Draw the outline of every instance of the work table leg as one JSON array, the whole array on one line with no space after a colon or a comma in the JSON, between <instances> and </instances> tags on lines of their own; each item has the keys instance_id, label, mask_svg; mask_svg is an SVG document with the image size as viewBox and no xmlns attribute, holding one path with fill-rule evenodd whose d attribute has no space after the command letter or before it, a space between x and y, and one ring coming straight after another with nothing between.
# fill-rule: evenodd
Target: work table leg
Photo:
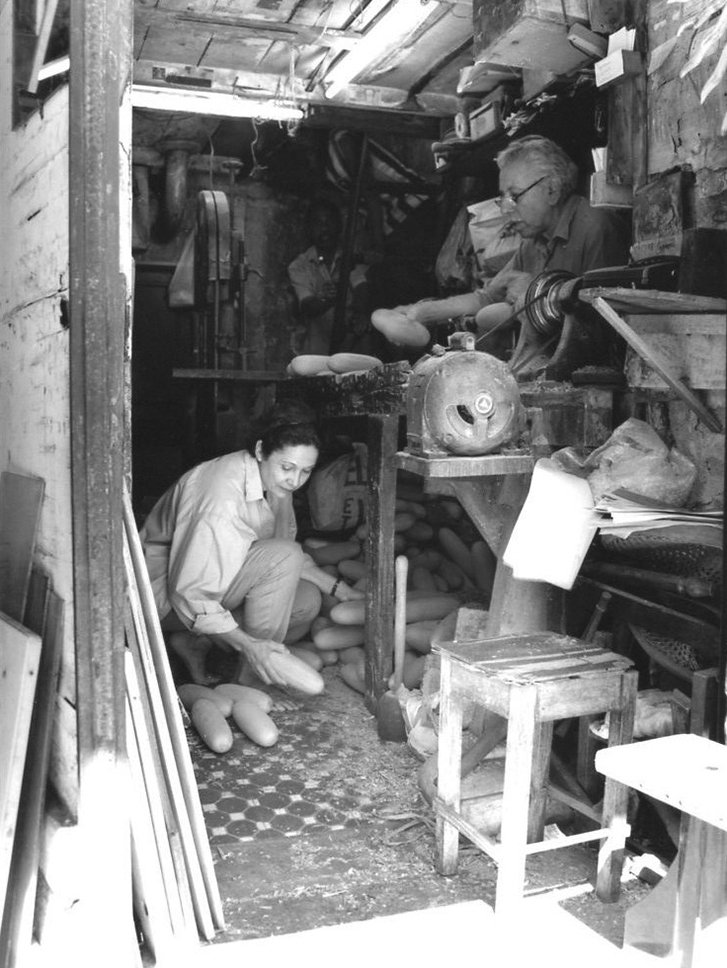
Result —
<instances>
[{"instance_id":1,"label":"work table leg","mask_svg":"<svg viewBox=\"0 0 727 968\"><path fill-rule=\"evenodd\" d=\"M368 416L368 458L366 496L366 518L368 529L365 548L367 568L366 577L367 595L365 617L366 640L365 645L365 701L368 709L374 712L379 697L385 692L392 669L394 613L394 529L396 482L395 456L398 442L399 415Z\"/></svg>"}]
</instances>

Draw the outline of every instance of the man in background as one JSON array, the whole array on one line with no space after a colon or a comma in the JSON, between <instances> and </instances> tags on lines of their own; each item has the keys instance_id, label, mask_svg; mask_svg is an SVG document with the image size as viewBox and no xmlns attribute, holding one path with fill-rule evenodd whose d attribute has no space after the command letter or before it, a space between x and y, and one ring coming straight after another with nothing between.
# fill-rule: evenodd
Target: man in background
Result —
<instances>
[{"instance_id":1,"label":"man in background","mask_svg":"<svg viewBox=\"0 0 727 968\"><path fill-rule=\"evenodd\" d=\"M577 194L578 169L566 152L550 139L539 136L527 136L513 142L496 157L500 171L498 205L522 240L517 251L505 266L475 292L396 307L410 321L429 327L462 316L474 316L478 333L483 334L499 324L504 324L523 303L526 290L534 277L546 270L565 270L576 276L593 269L627 264L629 256L629 231L619 214L604 208L592 208L587 200ZM510 328L518 325L512 318Z\"/></svg>"},{"instance_id":2,"label":"man in background","mask_svg":"<svg viewBox=\"0 0 727 968\"><path fill-rule=\"evenodd\" d=\"M336 310L339 298L340 272L343 253L340 244L342 221L340 210L332 201L318 200L311 205L307 223L311 246L293 260L288 267L288 275L297 299L299 311L306 326L303 353L329 355L333 349L332 342ZM345 307L345 332L340 346L335 350L368 353L370 328L368 299L367 266L359 262L350 272Z\"/></svg>"}]
</instances>

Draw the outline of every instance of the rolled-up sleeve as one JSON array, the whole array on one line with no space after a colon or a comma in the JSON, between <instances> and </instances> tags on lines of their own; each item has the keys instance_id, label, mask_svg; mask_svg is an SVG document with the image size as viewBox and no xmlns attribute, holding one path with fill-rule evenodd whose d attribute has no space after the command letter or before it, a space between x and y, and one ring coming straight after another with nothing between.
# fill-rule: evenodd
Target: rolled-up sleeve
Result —
<instances>
[{"instance_id":1,"label":"rolled-up sleeve","mask_svg":"<svg viewBox=\"0 0 727 968\"><path fill-rule=\"evenodd\" d=\"M243 565L252 544L257 536L252 529L221 516L204 515L176 532L170 551L168 578L168 595L170 604L184 624L197 634L217 634L229 632L238 626L231 613L221 605L225 594Z\"/></svg>"}]
</instances>

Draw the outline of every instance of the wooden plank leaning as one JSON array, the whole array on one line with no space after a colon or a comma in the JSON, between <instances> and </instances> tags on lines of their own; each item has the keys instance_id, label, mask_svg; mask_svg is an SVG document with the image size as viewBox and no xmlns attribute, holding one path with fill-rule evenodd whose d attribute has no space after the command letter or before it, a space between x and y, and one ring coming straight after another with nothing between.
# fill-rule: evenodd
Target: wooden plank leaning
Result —
<instances>
[{"instance_id":1,"label":"wooden plank leaning","mask_svg":"<svg viewBox=\"0 0 727 968\"><path fill-rule=\"evenodd\" d=\"M140 604L147 629L149 652L168 725L168 731L181 784L192 833L196 847L213 922L216 928L224 929L225 921L199 795L175 688L158 617L139 536L134 519L129 494L125 490L123 502L125 532Z\"/></svg>"},{"instance_id":2,"label":"wooden plank leaning","mask_svg":"<svg viewBox=\"0 0 727 968\"><path fill-rule=\"evenodd\" d=\"M124 539L124 556L128 582L127 592L131 616L131 628L127 630L127 643L132 653L144 690L149 697L152 716L150 725L158 748L175 817L181 836L181 844L191 891L194 913L200 933L209 941L214 937L214 927L197 844L187 803L197 791L195 786L191 792L185 789L189 782L178 769L178 750L173 738L180 712L170 703L164 701L161 685L158 679L145 617L142 607L126 533Z\"/></svg>"},{"instance_id":3,"label":"wooden plank leaning","mask_svg":"<svg viewBox=\"0 0 727 968\"><path fill-rule=\"evenodd\" d=\"M44 479L5 471L0 476L0 611L19 622L23 620L34 551L45 487Z\"/></svg>"},{"instance_id":4,"label":"wooden plank leaning","mask_svg":"<svg viewBox=\"0 0 727 968\"><path fill-rule=\"evenodd\" d=\"M43 821L63 643L65 603L50 587L50 577L35 567L31 574L25 621L25 627L40 637L42 641L37 683L21 792L22 809L19 813L9 878L10 889L6 899L0 936L0 965L5 968L23 964L29 956L32 943Z\"/></svg>"},{"instance_id":5,"label":"wooden plank leaning","mask_svg":"<svg viewBox=\"0 0 727 968\"><path fill-rule=\"evenodd\" d=\"M0 613L0 734L3 738L0 748L0 910L4 909L14 841L18 818L18 810L34 701L41 648L40 638L6 615Z\"/></svg>"},{"instance_id":6,"label":"wooden plank leaning","mask_svg":"<svg viewBox=\"0 0 727 968\"><path fill-rule=\"evenodd\" d=\"M165 891L172 934L189 946L197 942L194 914L189 884L183 859L176 856L173 846L179 833L165 781L158 750L151 741L152 719L147 699L143 694L135 666L132 651L127 649L125 657L125 670L128 713L127 731L130 764L136 767L135 783L140 784L146 799L146 810L150 818L154 837L155 853Z\"/></svg>"}]
</instances>

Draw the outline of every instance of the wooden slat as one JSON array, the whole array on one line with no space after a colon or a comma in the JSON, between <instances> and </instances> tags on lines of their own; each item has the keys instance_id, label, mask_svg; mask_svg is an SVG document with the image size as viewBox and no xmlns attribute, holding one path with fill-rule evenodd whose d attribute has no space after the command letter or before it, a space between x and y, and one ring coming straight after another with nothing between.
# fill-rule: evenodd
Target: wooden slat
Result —
<instances>
[{"instance_id":1,"label":"wooden slat","mask_svg":"<svg viewBox=\"0 0 727 968\"><path fill-rule=\"evenodd\" d=\"M133 634L127 634L127 642L134 655L135 662L142 671L142 680L151 705L156 738L165 772L166 783L169 790L180 832L197 925L203 936L210 941L214 936L214 929L195 839L187 809L187 792L177 766L177 751L172 739L172 722L162 697L150 646L128 545L126 540L124 546L124 556L129 581L128 596L133 624Z\"/></svg>"},{"instance_id":2,"label":"wooden slat","mask_svg":"<svg viewBox=\"0 0 727 968\"><path fill-rule=\"evenodd\" d=\"M34 633L42 636L38 675L21 795L22 810L19 814L9 878L11 889L6 900L0 937L0 950L3 968L22 965L29 956L32 940L43 819L63 643L65 604L59 596L48 588L50 578L34 568L29 603L33 603L29 618ZM46 591L42 602L40 588Z\"/></svg>"},{"instance_id":3,"label":"wooden slat","mask_svg":"<svg viewBox=\"0 0 727 968\"><path fill-rule=\"evenodd\" d=\"M36 93L39 82L39 72L45 61L46 55L57 8L58 0L46 0L39 34L36 40L36 45L27 88L30 93Z\"/></svg>"},{"instance_id":4,"label":"wooden slat","mask_svg":"<svg viewBox=\"0 0 727 968\"><path fill-rule=\"evenodd\" d=\"M152 740L156 738L156 733L153 729L154 715L150 698L145 689L138 688L138 698L140 706L139 714L143 716L148 729L153 730L140 745L148 788L154 785L153 774L157 777L156 789L158 804L161 810L174 872L173 876L181 910L181 927L175 919L176 930L183 931L186 924L191 943L196 940L195 927L195 914L185 856L184 839L178 823L175 807L170 790L166 782L166 776L161 757L159 745ZM129 606L126 622L127 640L131 643L128 651L132 657L137 683L143 680L143 671L139 665L140 651ZM171 905L176 906L173 899Z\"/></svg>"},{"instance_id":5,"label":"wooden slat","mask_svg":"<svg viewBox=\"0 0 727 968\"><path fill-rule=\"evenodd\" d=\"M0 735L2 739L0 746L0 910L4 909L5 900L18 815L18 809L28 742L41 648L40 638L6 615L0 614Z\"/></svg>"},{"instance_id":6,"label":"wooden slat","mask_svg":"<svg viewBox=\"0 0 727 968\"><path fill-rule=\"evenodd\" d=\"M0 611L20 623L23 618L34 550L45 486L45 482L40 478L4 471L0 477Z\"/></svg>"},{"instance_id":7,"label":"wooden slat","mask_svg":"<svg viewBox=\"0 0 727 968\"><path fill-rule=\"evenodd\" d=\"M130 780L132 875L132 886L134 907L144 939L156 964L163 964L169 959L178 958L181 952L175 941L164 878L159 861L158 845L146 795L141 761L137 745L129 699L127 693L126 712L126 733Z\"/></svg>"},{"instance_id":8,"label":"wooden slat","mask_svg":"<svg viewBox=\"0 0 727 968\"><path fill-rule=\"evenodd\" d=\"M171 671L140 541L134 518L129 494L125 489L123 497L124 520L126 540L125 549L129 557L137 595L148 637L148 659L154 672L160 699L166 717L168 730L188 817L213 921L217 928L222 929L226 926L195 777Z\"/></svg>"},{"instance_id":9,"label":"wooden slat","mask_svg":"<svg viewBox=\"0 0 727 968\"><path fill-rule=\"evenodd\" d=\"M175 936L183 938L187 945L195 943L194 917L188 880L179 876L170 842L168 824L172 822L171 834L174 838L179 833L171 811L164 810L168 800L161 764L151 740L153 725L143 699L132 652L127 650L125 660L127 703L130 718L127 724L127 737L134 747L134 754L138 759L139 772L136 781L143 783L149 815L154 836L156 853L165 893L171 931Z\"/></svg>"}]
</instances>

